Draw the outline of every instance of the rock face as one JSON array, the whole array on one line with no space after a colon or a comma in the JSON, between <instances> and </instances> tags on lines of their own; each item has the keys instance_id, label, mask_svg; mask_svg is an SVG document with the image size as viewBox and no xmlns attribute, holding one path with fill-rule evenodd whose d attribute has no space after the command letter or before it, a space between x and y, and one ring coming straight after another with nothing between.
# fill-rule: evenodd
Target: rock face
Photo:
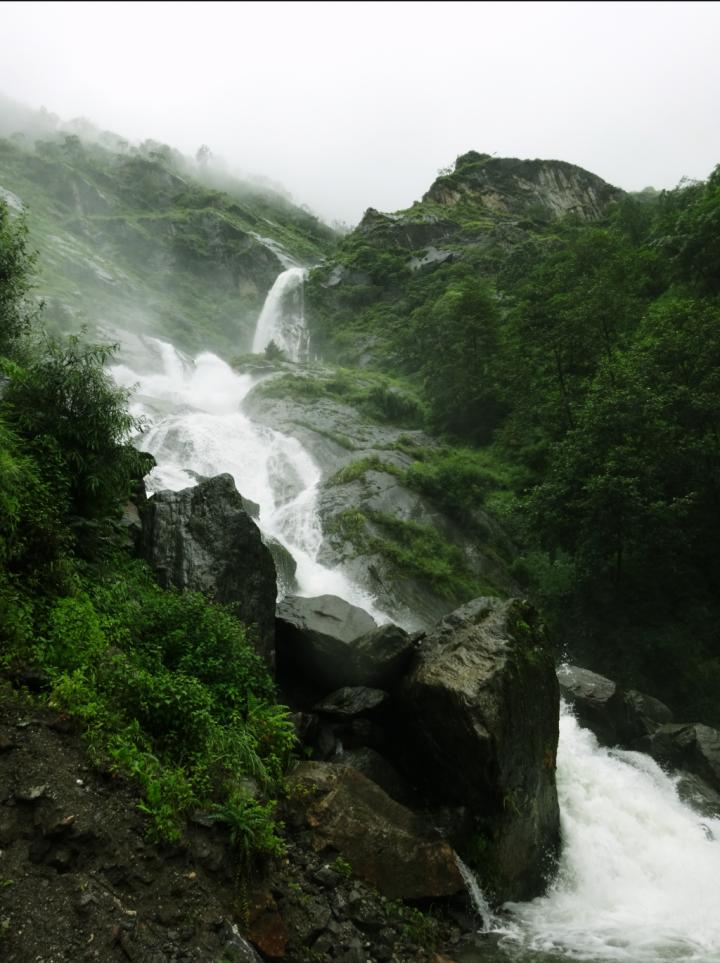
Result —
<instances>
[{"instance_id":1,"label":"rock face","mask_svg":"<svg viewBox=\"0 0 720 963\"><path fill-rule=\"evenodd\" d=\"M379 890L382 895L392 899L436 899L462 892L464 884L455 860L454 850L419 817L389 797L381 788L354 769L318 763L306 763L297 768L290 781L290 796L309 802L304 817L313 834L315 847L318 851L329 849L339 852L350 865L354 874Z\"/></svg>"},{"instance_id":2,"label":"rock face","mask_svg":"<svg viewBox=\"0 0 720 963\"><path fill-rule=\"evenodd\" d=\"M561 696L573 705L575 713L581 725L591 730L602 744L609 746L620 745L627 748L639 748L638 741L650 735L660 726L672 722L672 711L657 699L634 690L624 691L612 680L583 668L571 665L564 665L558 671Z\"/></svg>"},{"instance_id":3,"label":"rock face","mask_svg":"<svg viewBox=\"0 0 720 963\"><path fill-rule=\"evenodd\" d=\"M327 692L343 687L348 681L345 671L345 664L352 641L378 627L371 616L363 610L330 594L314 598L288 597L277 605L277 639L278 667L280 671L297 672L315 683Z\"/></svg>"},{"instance_id":4,"label":"rock face","mask_svg":"<svg viewBox=\"0 0 720 963\"><path fill-rule=\"evenodd\" d=\"M492 888L495 900L527 899L539 894L544 882L542 868L546 854L555 852L559 831L559 814L555 781L555 759L558 737L559 692L552 657L532 608L518 599L506 601L480 597L444 618L422 643L416 665L400 686L400 732L414 776L437 803L467 806L475 818L478 834L467 852L479 868L484 887Z\"/></svg>"},{"instance_id":5,"label":"rock face","mask_svg":"<svg viewBox=\"0 0 720 963\"><path fill-rule=\"evenodd\" d=\"M554 219L571 214L585 221L595 221L602 217L611 202L621 199L624 193L588 171L567 162L551 160L524 160L513 158L499 158L471 151L457 158L454 172L437 179L423 199L449 207L468 199L486 209L491 214L528 215L542 209L548 217Z\"/></svg>"},{"instance_id":6,"label":"rock face","mask_svg":"<svg viewBox=\"0 0 720 963\"><path fill-rule=\"evenodd\" d=\"M229 473L202 481L195 487L176 492L169 491L159 492L147 502L142 511L142 553L153 568L161 584L203 593L216 601L230 605L242 622L255 627L257 649L270 665L274 659L274 619L276 592L276 573L271 553L262 541L259 529L243 507L243 501Z\"/></svg>"}]
</instances>

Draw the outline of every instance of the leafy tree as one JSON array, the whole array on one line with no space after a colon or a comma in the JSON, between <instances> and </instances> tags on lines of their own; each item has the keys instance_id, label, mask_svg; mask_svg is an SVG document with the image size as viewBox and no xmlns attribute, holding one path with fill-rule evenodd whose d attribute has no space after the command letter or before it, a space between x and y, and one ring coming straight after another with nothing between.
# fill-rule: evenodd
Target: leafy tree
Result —
<instances>
[{"instance_id":1,"label":"leafy tree","mask_svg":"<svg viewBox=\"0 0 720 963\"><path fill-rule=\"evenodd\" d=\"M57 338L44 336L35 343L24 366L16 370L5 392L3 403L9 424L43 467L58 496L67 498L68 514L87 520L113 516L129 493L133 484L146 471L147 457L129 445L129 434L142 426L126 410L127 392L115 386L105 368L115 349L113 345L84 343L79 337Z\"/></svg>"},{"instance_id":2,"label":"leafy tree","mask_svg":"<svg viewBox=\"0 0 720 963\"><path fill-rule=\"evenodd\" d=\"M499 311L497 301L491 286L477 279L466 279L451 286L434 302L416 310L412 317L407 339L413 345L411 351L421 367L425 393L430 405L435 426L441 430L481 443L489 440L504 411L499 396L496 365L499 336Z\"/></svg>"},{"instance_id":3,"label":"leafy tree","mask_svg":"<svg viewBox=\"0 0 720 963\"><path fill-rule=\"evenodd\" d=\"M28 332L36 312L26 299L32 285L31 277L35 262L35 255L29 251L27 226L23 218L12 218L6 204L0 200L0 355L12 354L17 348L19 340Z\"/></svg>"}]
</instances>

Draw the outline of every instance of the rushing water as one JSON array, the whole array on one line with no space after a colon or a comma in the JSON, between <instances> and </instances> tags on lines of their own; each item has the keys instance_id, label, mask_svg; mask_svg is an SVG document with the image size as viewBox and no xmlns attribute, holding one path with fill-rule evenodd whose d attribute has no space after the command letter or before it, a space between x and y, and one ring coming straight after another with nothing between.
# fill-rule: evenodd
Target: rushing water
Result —
<instances>
[{"instance_id":1,"label":"rushing water","mask_svg":"<svg viewBox=\"0 0 720 963\"><path fill-rule=\"evenodd\" d=\"M151 426L138 440L139 447L153 454L158 464L145 481L150 492L166 489L177 490L195 485L198 476L211 476L228 471L234 478L238 492L260 505L259 523L264 534L277 539L291 552L297 563L298 595L334 594L370 611L377 619L384 620L370 596L350 581L342 572L322 566L317 559L323 536L316 505L321 471L298 440L253 422L240 410L241 402L257 380L248 375L239 375L213 353L203 353L193 360L181 356L171 344L149 337L146 341L150 374L119 364L112 369L117 382L133 389L131 408L133 414L145 417Z\"/></svg>"},{"instance_id":2,"label":"rushing water","mask_svg":"<svg viewBox=\"0 0 720 963\"><path fill-rule=\"evenodd\" d=\"M460 866L476 911L489 935L478 937L477 946L460 952L461 963L516 961L520 963L554 963L571 960L623 963L720 963L720 820L701 818L678 799L674 782L647 755L603 749L564 707L558 753L558 789L561 813L562 851L558 874L545 896L525 904L509 904L500 917L493 916L469 869ZM149 338L144 366L115 366L115 379L134 390L132 411L149 419L151 426L139 442L159 463L148 478L149 490L184 488L197 482L196 476L230 472L240 492L260 505L260 526L265 534L278 539L295 556L300 595L336 594L382 618L370 598L341 573L316 562L323 535L316 507L320 470L298 440L254 423L241 412L241 403L256 381L250 375L239 375L214 354L204 353L193 360L182 356L168 343ZM254 345L260 351L272 339L291 357L300 358L307 345L301 308L302 269L293 267L279 275L258 321Z\"/></svg>"},{"instance_id":3,"label":"rushing water","mask_svg":"<svg viewBox=\"0 0 720 963\"><path fill-rule=\"evenodd\" d=\"M580 727L568 709L563 706L557 772L561 814L562 852L558 875L545 896L526 904L509 904L510 922L499 927L501 959L549 961L575 959L590 961L718 963L720 959L720 820L701 817L678 799L674 778L666 775L652 759L644 754L600 748L591 732Z\"/></svg>"},{"instance_id":4,"label":"rushing water","mask_svg":"<svg viewBox=\"0 0 720 963\"><path fill-rule=\"evenodd\" d=\"M307 360L308 338L304 317L303 294L303 284L305 273L303 268L295 266L288 268L279 275L268 295L257 323L252 349L254 353L262 353L272 340L290 361Z\"/></svg>"}]
</instances>

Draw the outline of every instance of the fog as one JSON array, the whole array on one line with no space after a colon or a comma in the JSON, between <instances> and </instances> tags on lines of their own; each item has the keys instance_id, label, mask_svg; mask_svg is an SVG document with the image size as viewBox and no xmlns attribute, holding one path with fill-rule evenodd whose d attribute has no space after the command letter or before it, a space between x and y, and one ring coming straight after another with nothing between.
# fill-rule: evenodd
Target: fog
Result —
<instances>
[{"instance_id":1,"label":"fog","mask_svg":"<svg viewBox=\"0 0 720 963\"><path fill-rule=\"evenodd\" d=\"M205 143L235 171L260 174L285 186L295 199L329 220L357 221L367 206L394 211L420 197L441 168L469 149L505 156L558 158L576 163L626 189L674 187L682 177L704 178L720 160L720 126L716 119L720 95L720 4L708 3L6 3L2 5L1 93L38 109L41 105L67 119L81 116L133 140L156 139L192 155Z\"/></svg>"}]
</instances>

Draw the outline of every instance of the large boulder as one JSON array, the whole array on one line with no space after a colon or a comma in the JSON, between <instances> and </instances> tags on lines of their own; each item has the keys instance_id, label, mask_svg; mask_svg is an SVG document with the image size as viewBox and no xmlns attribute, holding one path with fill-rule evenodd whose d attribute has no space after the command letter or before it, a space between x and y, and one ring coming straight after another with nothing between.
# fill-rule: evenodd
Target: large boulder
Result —
<instances>
[{"instance_id":1,"label":"large boulder","mask_svg":"<svg viewBox=\"0 0 720 963\"><path fill-rule=\"evenodd\" d=\"M415 666L397 690L400 703L399 734L413 776L435 803L467 806L474 816L477 831L466 850L480 873L483 888L497 900L532 898L543 889L548 854L555 853L559 836L559 813L555 780L555 762L558 737L559 694L552 653L533 609L523 601L480 597L445 617L422 642Z\"/></svg>"},{"instance_id":2,"label":"large boulder","mask_svg":"<svg viewBox=\"0 0 720 963\"><path fill-rule=\"evenodd\" d=\"M386 689L392 688L410 663L415 646L411 637L399 626L392 624L385 624L353 640L346 653L343 669L347 685Z\"/></svg>"},{"instance_id":3,"label":"large boulder","mask_svg":"<svg viewBox=\"0 0 720 963\"><path fill-rule=\"evenodd\" d=\"M258 527L244 508L243 501L229 473L201 481L197 486L179 491L157 492L142 508L142 553L153 568L162 586L201 592L212 599L229 605L241 620L254 628L254 639L259 652L271 666L274 658L274 623L277 588L275 568L271 553L263 542Z\"/></svg>"},{"instance_id":4,"label":"large boulder","mask_svg":"<svg viewBox=\"0 0 720 963\"><path fill-rule=\"evenodd\" d=\"M635 690L624 690L610 679L591 671L577 666L567 664L560 667L558 674L561 696L571 704L580 724L593 732L601 744L608 746L620 745L626 748L637 748L639 740L652 734L659 726L672 722L672 711L659 700Z\"/></svg>"},{"instance_id":5,"label":"large boulder","mask_svg":"<svg viewBox=\"0 0 720 963\"><path fill-rule=\"evenodd\" d=\"M715 791L720 793L720 731L699 723L669 724L660 726L654 733L639 742L638 747L649 754L662 765L697 775Z\"/></svg>"},{"instance_id":6,"label":"large boulder","mask_svg":"<svg viewBox=\"0 0 720 963\"><path fill-rule=\"evenodd\" d=\"M302 810L302 818L311 831L314 848L318 851L330 850L339 853L349 864L355 875L377 889L384 896L391 899L430 900L450 896L463 891L464 885L452 847L435 832L423 819L392 799L375 783L351 768L324 763L303 763L290 777L289 796Z\"/></svg>"},{"instance_id":7,"label":"large boulder","mask_svg":"<svg viewBox=\"0 0 720 963\"><path fill-rule=\"evenodd\" d=\"M325 595L313 598L287 597L278 604L276 626L278 668L281 673L300 674L326 693L349 684L345 669L351 645L355 639L375 629L377 624L367 612L332 595Z\"/></svg>"}]
</instances>

